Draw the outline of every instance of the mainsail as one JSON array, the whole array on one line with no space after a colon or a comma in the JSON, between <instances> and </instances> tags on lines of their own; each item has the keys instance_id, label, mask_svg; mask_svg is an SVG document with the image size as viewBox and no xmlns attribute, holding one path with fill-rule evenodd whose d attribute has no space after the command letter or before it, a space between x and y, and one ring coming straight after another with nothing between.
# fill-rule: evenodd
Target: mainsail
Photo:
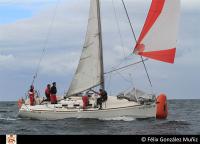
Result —
<instances>
[{"instance_id":1,"label":"mainsail","mask_svg":"<svg viewBox=\"0 0 200 144\"><path fill-rule=\"evenodd\" d=\"M79 63L77 69L70 86L67 93L68 96L74 95L96 86L101 85L99 84L103 85L104 81L103 59L102 52L102 39L101 32L100 11L100 5L99 0L91 0L90 3L90 7L88 23L86 37L82 52Z\"/></svg>"},{"instance_id":2,"label":"mainsail","mask_svg":"<svg viewBox=\"0 0 200 144\"><path fill-rule=\"evenodd\" d=\"M152 2L146 21L144 25L141 33L134 50L134 53L143 56L157 60L166 62L170 63L174 63L174 61L176 50L178 23L180 12L180 0L152 0Z\"/></svg>"}]
</instances>

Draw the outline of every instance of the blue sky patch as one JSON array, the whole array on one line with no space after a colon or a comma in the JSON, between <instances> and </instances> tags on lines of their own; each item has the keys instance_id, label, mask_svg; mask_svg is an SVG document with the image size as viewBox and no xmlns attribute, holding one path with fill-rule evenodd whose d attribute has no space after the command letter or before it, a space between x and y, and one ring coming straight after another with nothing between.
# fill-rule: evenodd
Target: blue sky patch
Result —
<instances>
[{"instance_id":1,"label":"blue sky patch","mask_svg":"<svg viewBox=\"0 0 200 144\"><path fill-rule=\"evenodd\" d=\"M0 6L0 24L2 24L11 23L16 21L20 19L29 18L27 17L32 17L34 13L35 12L30 9L26 9L25 7L17 6L8 6L2 5L4 6Z\"/></svg>"}]
</instances>

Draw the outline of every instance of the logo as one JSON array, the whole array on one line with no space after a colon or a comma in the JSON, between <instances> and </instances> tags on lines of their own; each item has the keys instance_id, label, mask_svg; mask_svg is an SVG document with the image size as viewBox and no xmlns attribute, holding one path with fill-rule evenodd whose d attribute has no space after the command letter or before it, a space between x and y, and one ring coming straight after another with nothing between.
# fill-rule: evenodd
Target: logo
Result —
<instances>
[{"instance_id":1,"label":"logo","mask_svg":"<svg viewBox=\"0 0 200 144\"><path fill-rule=\"evenodd\" d=\"M142 142L146 142L146 137L142 137L141 140Z\"/></svg>"},{"instance_id":2,"label":"logo","mask_svg":"<svg viewBox=\"0 0 200 144\"><path fill-rule=\"evenodd\" d=\"M6 135L6 144L17 144L17 138L16 140L17 136L16 135L10 134L8 135Z\"/></svg>"}]
</instances>

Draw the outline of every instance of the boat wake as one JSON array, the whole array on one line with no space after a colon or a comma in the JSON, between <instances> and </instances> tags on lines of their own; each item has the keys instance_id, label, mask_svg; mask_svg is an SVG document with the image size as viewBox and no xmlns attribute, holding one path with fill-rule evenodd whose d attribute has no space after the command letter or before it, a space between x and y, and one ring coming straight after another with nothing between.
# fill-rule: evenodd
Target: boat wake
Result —
<instances>
[{"instance_id":1,"label":"boat wake","mask_svg":"<svg viewBox=\"0 0 200 144\"><path fill-rule=\"evenodd\" d=\"M20 118L16 118L4 117L0 117L0 120L13 121L15 121L19 119Z\"/></svg>"},{"instance_id":2,"label":"boat wake","mask_svg":"<svg viewBox=\"0 0 200 144\"><path fill-rule=\"evenodd\" d=\"M109 120L120 121L132 121L137 120L135 118L128 116L120 116L120 117L106 118L102 118L98 120L103 120L106 121L104 120L111 121Z\"/></svg>"},{"instance_id":3,"label":"boat wake","mask_svg":"<svg viewBox=\"0 0 200 144\"><path fill-rule=\"evenodd\" d=\"M0 106L0 113L5 113L10 112L12 111L4 108L2 108Z\"/></svg>"}]
</instances>

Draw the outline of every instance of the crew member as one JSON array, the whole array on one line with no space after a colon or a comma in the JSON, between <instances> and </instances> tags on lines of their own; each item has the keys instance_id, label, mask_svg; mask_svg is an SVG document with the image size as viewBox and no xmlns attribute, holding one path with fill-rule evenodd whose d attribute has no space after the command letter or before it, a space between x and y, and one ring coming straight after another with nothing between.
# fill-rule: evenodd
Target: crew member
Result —
<instances>
[{"instance_id":1,"label":"crew member","mask_svg":"<svg viewBox=\"0 0 200 144\"><path fill-rule=\"evenodd\" d=\"M57 90L56 86L56 82L51 83L53 84L53 85L50 90L50 96L51 104L57 104L57 100L56 96Z\"/></svg>"},{"instance_id":2,"label":"crew member","mask_svg":"<svg viewBox=\"0 0 200 144\"><path fill-rule=\"evenodd\" d=\"M101 96L99 97L101 98L97 98L97 106L100 105L100 108L98 109L102 109L102 103L106 101L107 99L107 92L105 90L101 89L99 89L99 93L92 90L93 92Z\"/></svg>"},{"instance_id":3,"label":"crew member","mask_svg":"<svg viewBox=\"0 0 200 144\"><path fill-rule=\"evenodd\" d=\"M89 103L88 96L87 92L86 91L82 97L83 103L83 109L86 109Z\"/></svg>"},{"instance_id":4,"label":"crew member","mask_svg":"<svg viewBox=\"0 0 200 144\"><path fill-rule=\"evenodd\" d=\"M52 85L48 84L45 90L45 95L47 99L44 101L50 101L50 94L51 86Z\"/></svg>"},{"instance_id":5,"label":"crew member","mask_svg":"<svg viewBox=\"0 0 200 144\"><path fill-rule=\"evenodd\" d=\"M34 90L34 86L32 84L30 87L29 93L28 91L30 102L31 107L32 106L35 105L35 101L34 94L35 96Z\"/></svg>"}]
</instances>

